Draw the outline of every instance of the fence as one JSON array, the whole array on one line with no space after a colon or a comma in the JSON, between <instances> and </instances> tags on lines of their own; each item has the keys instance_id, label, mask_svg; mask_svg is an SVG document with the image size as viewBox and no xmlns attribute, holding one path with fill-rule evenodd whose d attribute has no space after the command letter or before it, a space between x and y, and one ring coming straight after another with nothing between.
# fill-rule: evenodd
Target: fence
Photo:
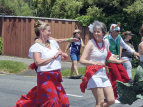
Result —
<instances>
[{"instance_id":1,"label":"fence","mask_svg":"<svg viewBox=\"0 0 143 107\"><path fill-rule=\"evenodd\" d=\"M34 40L36 36L34 31L34 27L35 19L39 19L41 20L49 23L51 27L51 32L52 32L51 36L55 38L67 38L72 37L72 32L77 28L82 30L82 38L85 44L87 43L91 36L87 27L83 27L80 25L79 25L78 21L74 20L60 19L44 18L34 17L25 17L7 16L0 16L0 36L2 37L3 43L3 47L2 54L4 55L20 57L28 58L28 52L30 47L34 42ZM65 51L65 47L67 46L67 43L61 43L59 44L62 50ZM70 61L70 58L67 60Z\"/></svg>"}]
</instances>

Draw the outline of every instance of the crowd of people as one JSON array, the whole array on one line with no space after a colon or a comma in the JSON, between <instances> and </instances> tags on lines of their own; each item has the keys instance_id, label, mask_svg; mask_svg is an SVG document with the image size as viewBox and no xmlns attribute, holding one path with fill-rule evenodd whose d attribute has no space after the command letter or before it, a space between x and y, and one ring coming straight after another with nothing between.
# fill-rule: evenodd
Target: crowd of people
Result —
<instances>
[{"instance_id":1,"label":"crowd of people","mask_svg":"<svg viewBox=\"0 0 143 107\"><path fill-rule=\"evenodd\" d=\"M51 37L51 32L50 25L45 22L39 21L34 23L35 33L37 37L34 44L30 47L29 52L29 57L33 59L34 63L30 65L30 68L35 70L37 73L37 85L30 90L27 95L22 95L20 99L16 103L16 107L24 107L22 106L31 107L69 107L70 105L68 98L64 89L61 83L62 81L62 76L60 71L61 67L61 60L65 61L68 57L67 50L69 50L69 54L72 62L70 77L70 79L78 79L83 76L79 74L77 64L79 60L81 64L86 65L86 70L81 83L79 86L81 90L84 94L86 89L91 91L96 101L95 107L108 107L114 103L131 104L138 99L143 99L143 40L142 42L143 34L143 26L140 28L139 33L142 37L138 49L139 49L139 53L135 51L132 40L132 36L135 35L130 31L126 31L121 35L120 27L121 25L120 23L116 24L111 24L109 32L107 34L107 29L104 23L99 21L95 21L91 24L88 27L93 36L91 40L88 41L86 45L84 45L81 34L82 34L81 29L75 29L73 32L73 37L69 38L58 39ZM134 79L132 79L132 66L131 61L133 55L140 60L140 64L137 68L136 73ZM64 53L60 48L59 43L63 42L69 42ZM80 53L81 47L85 49L82 54L80 58ZM76 76L72 76L75 70ZM125 39L123 41L122 36L125 36ZM106 71L108 67L109 71Z\"/></svg>"}]
</instances>

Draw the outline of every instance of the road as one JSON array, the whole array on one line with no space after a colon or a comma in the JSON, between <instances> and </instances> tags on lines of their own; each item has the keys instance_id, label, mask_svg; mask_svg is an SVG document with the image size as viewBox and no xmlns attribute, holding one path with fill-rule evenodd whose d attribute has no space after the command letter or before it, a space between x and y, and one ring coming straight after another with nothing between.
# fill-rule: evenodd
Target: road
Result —
<instances>
[{"instance_id":1,"label":"road","mask_svg":"<svg viewBox=\"0 0 143 107\"><path fill-rule=\"evenodd\" d=\"M9 75L4 74L0 74L0 107L10 107L14 106L16 102L20 97L23 93L25 96L30 89L36 85L36 76L29 76L13 75L7 74ZM94 107L95 105L95 100L91 92L92 91L86 90L85 94L80 91L79 85L81 82L81 80L80 79L76 80L65 78L63 78L63 83L62 81L63 87L64 87L69 99L71 105L69 106L72 107ZM142 104L143 106L143 101L141 100L137 100L137 101L132 104L133 105L129 105L115 104L110 107L141 107Z\"/></svg>"}]
</instances>

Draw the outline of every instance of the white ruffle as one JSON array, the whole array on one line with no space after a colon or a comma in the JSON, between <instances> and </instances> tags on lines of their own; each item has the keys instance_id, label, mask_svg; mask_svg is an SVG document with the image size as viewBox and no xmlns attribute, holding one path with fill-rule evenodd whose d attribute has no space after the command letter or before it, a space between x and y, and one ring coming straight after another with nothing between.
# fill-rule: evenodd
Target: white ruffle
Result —
<instances>
[{"instance_id":1,"label":"white ruffle","mask_svg":"<svg viewBox=\"0 0 143 107\"><path fill-rule=\"evenodd\" d=\"M29 50L29 55L28 56L33 59L33 54L34 52L38 52L42 53L42 51L38 43L36 43L32 45Z\"/></svg>"}]
</instances>

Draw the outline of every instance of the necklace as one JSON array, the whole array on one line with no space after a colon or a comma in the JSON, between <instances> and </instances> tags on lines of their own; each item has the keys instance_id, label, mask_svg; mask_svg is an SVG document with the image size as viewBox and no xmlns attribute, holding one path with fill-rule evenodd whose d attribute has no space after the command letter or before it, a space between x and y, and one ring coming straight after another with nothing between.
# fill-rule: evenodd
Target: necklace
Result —
<instances>
[{"instance_id":1,"label":"necklace","mask_svg":"<svg viewBox=\"0 0 143 107\"><path fill-rule=\"evenodd\" d=\"M42 43L36 41L35 43L39 43L41 45L48 48L50 47L50 43L47 39L47 43L46 44L42 44Z\"/></svg>"},{"instance_id":2,"label":"necklace","mask_svg":"<svg viewBox=\"0 0 143 107\"><path fill-rule=\"evenodd\" d=\"M45 46L49 48L50 47L50 43L46 43Z\"/></svg>"},{"instance_id":3,"label":"necklace","mask_svg":"<svg viewBox=\"0 0 143 107\"><path fill-rule=\"evenodd\" d=\"M104 52L105 46L103 40L102 41L102 47L99 47L99 46L95 38L94 39L94 40L98 49L100 52Z\"/></svg>"}]
</instances>

